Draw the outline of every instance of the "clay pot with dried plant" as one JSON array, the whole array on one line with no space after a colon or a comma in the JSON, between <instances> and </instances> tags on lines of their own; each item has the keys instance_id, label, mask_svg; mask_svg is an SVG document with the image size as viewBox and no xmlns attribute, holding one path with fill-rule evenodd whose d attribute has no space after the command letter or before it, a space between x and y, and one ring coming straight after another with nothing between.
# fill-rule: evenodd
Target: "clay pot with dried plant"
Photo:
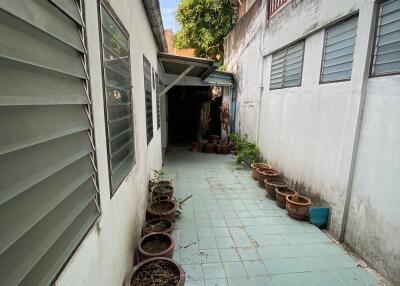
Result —
<instances>
[{"instance_id":1,"label":"clay pot with dried plant","mask_svg":"<svg viewBox=\"0 0 400 286\"><path fill-rule=\"evenodd\" d=\"M251 164L251 170L253 179L258 181L259 179L259 175L256 169L262 169L260 170L268 169L272 169L271 165L264 163L255 163Z\"/></svg>"},{"instance_id":2,"label":"clay pot with dried plant","mask_svg":"<svg viewBox=\"0 0 400 286\"><path fill-rule=\"evenodd\" d=\"M169 234L165 232L154 232L143 236L139 241L138 246L138 250L139 262L149 258L158 257L163 257L172 258L174 249L175 247L175 243L173 237Z\"/></svg>"},{"instance_id":3,"label":"clay pot with dried plant","mask_svg":"<svg viewBox=\"0 0 400 286\"><path fill-rule=\"evenodd\" d=\"M153 197L152 195L151 201L153 202L162 201L169 200L171 199L169 195L154 195Z\"/></svg>"},{"instance_id":4,"label":"clay pot with dried plant","mask_svg":"<svg viewBox=\"0 0 400 286\"><path fill-rule=\"evenodd\" d=\"M176 214L177 208L178 208L177 204L170 200L163 200L159 201L153 202L148 206L147 210L148 218L150 219L159 218L163 218L172 219Z\"/></svg>"},{"instance_id":5,"label":"clay pot with dried plant","mask_svg":"<svg viewBox=\"0 0 400 286\"><path fill-rule=\"evenodd\" d=\"M155 218L157 219L153 219L146 222L143 228L143 235L145 235L156 232L166 232L170 234L171 234L173 229L174 224L171 219L159 218Z\"/></svg>"},{"instance_id":6,"label":"clay pot with dried plant","mask_svg":"<svg viewBox=\"0 0 400 286\"><path fill-rule=\"evenodd\" d=\"M263 169L257 168L256 171L257 172L259 185L264 188L265 186L265 185L264 181L268 178L277 178L281 175L276 170L272 169Z\"/></svg>"},{"instance_id":7,"label":"clay pot with dried plant","mask_svg":"<svg viewBox=\"0 0 400 286\"><path fill-rule=\"evenodd\" d=\"M304 196L294 195L290 195L286 197L286 207L288 211L289 216L290 216L295 219L299 220L303 220L307 217L308 211L312 204L311 200L308 198Z\"/></svg>"},{"instance_id":8,"label":"clay pot with dried plant","mask_svg":"<svg viewBox=\"0 0 400 286\"><path fill-rule=\"evenodd\" d=\"M177 263L173 260L168 258L162 257L157 257L145 260L136 265L126 276L123 286L152 286L156 285L161 286L184 286L185 282L185 273L182 267Z\"/></svg>"},{"instance_id":9,"label":"clay pot with dried plant","mask_svg":"<svg viewBox=\"0 0 400 286\"><path fill-rule=\"evenodd\" d=\"M286 189L288 186L288 184L282 179L278 177L268 177L268 178L264 180L265 189L268 195L268 197L274 200L276 200L276 191L277 189L282 190Z\"/></svg>"},{"instance_id":10,"label":"clay pot with dried plant","mask_svg":"<svg viewBox=\"0 0 400 286\"><path fill-rule=\"evenodd\" d=\"M198 142L193 142L191 145L191 149L193 152L197 152L201 151L200 147L200 143Z\"/></svg>"},{"instance_id":11,"label":"clay pot with dried plant","mask_svg":"<svg viewBox=\"0 0 400 286\"><path fill-rule=\"evenodd\" d=\"M216 143L208 142L204 144L203 148L203 152L206 153L215 153L216 149Z\"/></svg>"},{"instance_id":12,"label":"clay pot with dried plant","mask_svg":"<svg viewBox=\"0 0 400 286\"><path fill-rule=\"evenodd\" d=\"M286 208L286 197L290 195L297 195L299 194L295 191L291 189L287 188L281 189L283 188L275 188L275 192L276 196L277 205L283 208Z\"/></svg>"},{"instance_id":13,"label":"clay pot with dried plant","mask_svg":"<svg viewBox=\"0 0 400 286\"><path fill-rule=\"evenodd\" d=\"M217 151L217 153L222 154L229 154L231 149L231 144L222 142L216 145Z\"/></svg>"}]
</instances>

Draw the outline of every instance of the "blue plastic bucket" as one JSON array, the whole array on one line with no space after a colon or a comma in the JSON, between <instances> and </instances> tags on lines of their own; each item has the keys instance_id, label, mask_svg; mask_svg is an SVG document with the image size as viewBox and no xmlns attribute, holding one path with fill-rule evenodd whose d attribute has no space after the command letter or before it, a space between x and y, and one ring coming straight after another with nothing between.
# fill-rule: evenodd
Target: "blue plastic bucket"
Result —
<instances>
[{"instance_id":1,"label":"blue plastic bucket","mask_svg":"<svg viewBox=\"0 0 400 286\"><path fill-rule=\"evenodd\" d=\"M311 223L320 228L325 228L327 225L329 213L329 208L323 208L315 207L311 207L309 210L309 219Z\"/></svg>"}]
</instances>

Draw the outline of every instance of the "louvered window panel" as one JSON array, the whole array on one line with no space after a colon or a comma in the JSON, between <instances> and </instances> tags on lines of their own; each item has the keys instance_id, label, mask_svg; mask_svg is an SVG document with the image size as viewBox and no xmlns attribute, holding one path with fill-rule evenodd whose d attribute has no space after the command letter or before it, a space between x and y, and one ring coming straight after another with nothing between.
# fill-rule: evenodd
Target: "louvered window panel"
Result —
<instances>
[{"instance_id":1,"label":"louvered window panel","mask_svg":"<svg viewBox=\"0 0 400 286\"><path fill-rule=\"evenodd\" d=\"M134 129L132 111L131 80L130 70L129 51L129 38L107 8L101 3L101 21L104 85L105 92L106 112L109 158L111 193L114 194L135 163L134 134Z\"/></svg>"},{"instance_id":2,"label":"louvered window panel","mask_svg":"<svg viewBox=\"0 0 400 286\"><path fill-rule=\"evenodd\" d=\"M272 55L272 61L270 83L270 89L276 89L297 86L301 85L302 70L304 53L304 41L303 41L295 45L289 47L277 53Z\"/></svg>"},{"instance_id":3,"label":"louvered window panel","mask_svg":"<svg viewBox=\"0 0 400 286\"><path fill-rule=\"evenodd\" d=\"M160 80L158 75L157 72L155 77L156 79L156 91L157 109L157 129L161 128L160 127L161 122L160 115L160 95L159 95L161 90L160 89L161 85L160 84Z\"/></svg>"},{"instance_id":4,"label":"louvered window panel","mask_svg":"<svg viewBox=\"0 0 400 286\"><path fill-rule=\"evenodd\" d=\"M150 63L144 56L143 58L144 79L145 99L146 123L147 137L147 143L148 143L152 140L153 136L153 121L152 100L152 72Z\"/></svg>"},{"instance_id":5,"label":"louvered window panel","mask_svg":"<svg viewBox=\"0 0 400 286\"><path fill-rule=\"evenodd\" d=\"M378 16L378 20L375 37L376 39L373 59L372 74L373 76L396 74L400 74L400 0L392 0L379 3Z\"/></svg>"},{"instance_id":6,"label":"louvered window panel","mask_svg":"<svg viewBox=\"0 0 400 286\"><path fill-rule=\"evenodd\" d=\"M352 18L326 29L325 36L324 49L321 73L321 82L328 82L348 80L351 79L353 60L353 56L356 42L358 17L352 17Z\"/></svg>"},{"instance_id":7,"label":"louvered window panel","mask_svg":"<svg viewBox=\"0 0 400 286\"><path fill-rule=\"evenodd\" d=\"M51 1L32 0L28 1L0 0L0 85L2 90L0 97L0 285L48 285L54 281L62 268L96 220L100 212L98 205L97 178L94 154L93 135L86 69L85 44L83 40L84 28L81 3L75 0Z\"/></svg>"}]
</instances>

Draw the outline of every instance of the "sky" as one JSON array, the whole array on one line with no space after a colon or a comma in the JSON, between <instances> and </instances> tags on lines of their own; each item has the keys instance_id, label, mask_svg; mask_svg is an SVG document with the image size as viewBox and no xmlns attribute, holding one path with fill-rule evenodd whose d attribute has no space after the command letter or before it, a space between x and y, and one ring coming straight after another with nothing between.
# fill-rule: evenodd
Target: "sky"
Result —
<instances>
[{"instance_id":1,"label":"sky","mask_svg":"<svg viewBox=\"0 0 400 286\"><path fill-rule=\"evenodd\" d=\"M172 28L174 32L177 32L180 28L179 23L176 22L175 17L176 10L177 6L180 1L181 0L160 0L161 11L163 20L164 27L165 29Z\"/></svg>"}]
</instances>

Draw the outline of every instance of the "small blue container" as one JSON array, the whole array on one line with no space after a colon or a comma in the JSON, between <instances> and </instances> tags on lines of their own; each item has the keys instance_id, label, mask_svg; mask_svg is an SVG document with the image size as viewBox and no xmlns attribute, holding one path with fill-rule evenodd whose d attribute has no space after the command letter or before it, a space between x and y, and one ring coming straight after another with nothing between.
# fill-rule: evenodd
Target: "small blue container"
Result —
<instances>
[{"instance_id":1,"label":"small blue container","mask_svg":"<svg viewBox=\"0 0 400 286\"><path fill-rule=\"evenodd\" d=\"M309 218L310 222L319 228L326 228L328 220L329 212L329 208L323 208L315 207L311 207L309 210Z\"/></svg>"}]
</instances>

